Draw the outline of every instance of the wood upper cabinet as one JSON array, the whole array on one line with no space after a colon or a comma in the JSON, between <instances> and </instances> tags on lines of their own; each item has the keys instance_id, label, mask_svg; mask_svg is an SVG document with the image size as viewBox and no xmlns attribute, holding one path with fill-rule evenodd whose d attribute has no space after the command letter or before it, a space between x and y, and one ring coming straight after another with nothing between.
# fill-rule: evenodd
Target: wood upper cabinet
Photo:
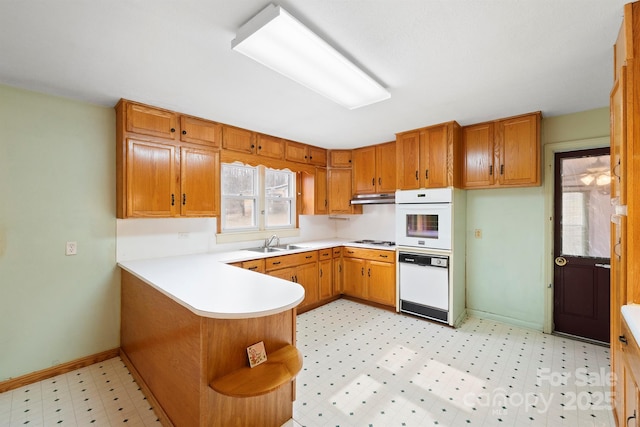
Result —
<instances>
[{"instance_id":1,"label":"wood upper cabinet","mask_svg":"<svg viewBox=\"0 0 640 427\"><path fill-rule=\"evenodd\" d=\"M219 150L221 125L211 122L127 101L122 99L116 106L116 214L118 218L141 217L219 216Z\"/></svg>"},{"instance_id":2,"label":"wood upper cabinet","mask_svg":"<svg viewBox=\"0 0 640 427\"><path fill-rule=\"evenodd\" d=\"M127 132L158 137L169 140L173 140L177 139L178 131L178 115L173 112L140 104L127 101L120 101L126 110L125 117L125 128Z\"/></svg>"},{"instance_id":3,"label":"wood upper cabinet","mask_svg":"<svg viewBox=\"0 0 640 427\"><path fill-rule=\"evenodd\" d=\"M465 126L463 129L463 150L462 179L464 188L483 188L494 185L494 123L482 123L477 125Z\"/></svg>"},{"instance_id":4,"label":"wood upper cabinet","mask_svg":"<svg viewBox=\"0 0 640 427\"><path fill-rule=\"evenodd\" d=\"M189 116L182 115L180 118L180 141L205 145L214 148L220 148L222 139L222 125L217 123Z\"/></svg>"},{"instance_id":5,"label":"wood upper cabinet","mask_svg":"<svg viewBox=\"0 0 640 427\"><path fill-rule=\"evenodd\" d=\"M454 121L397 134L396 140L397 180L397 187L401 189L438 188L453 186L458 187L460 183L460 172L457 164L460 154L460 126Z\"/></svg>"},{"instance_id":6,"label":"wood upper cabinet","mask_svg":"<svg viewBox=\"0 0 640 427\"><path fill-rule=\"evenodd\" d=\"M257 142L256 153L264 157L268 157L274 159L284 159L284 141L280 138L273 137L268 135L258 134L257 137Z\"/></svg>"},{"instance_id":7,"label":"wood upper cabinet","mask_svg":"<svg viewBox=\"0 0 640 427\"><path fill-rule=\"evenodd\" d=\"M329 160L329 166L333 168L352 168L352 150L329 150L328 154Z\"/></svg>"},{"instance_id":8,"label":"wood upper cabinet","mask_svg":"<svg viewBox=\"0 0 640 427\"><path fill-rule=\"evenodd\" d=\"M255 136L253 132L243 129L225 125L223 125L223 134L222 146L224 149L251 154L255 153Z\"/></svg>"},{"instance_id":9,"label":"wood upper cabinet","mask_svg":"<svg viewBox=\"0 0 640 427\"><path fill-rule=\"evenodd\" d=\"M125 142L126 146L125 177L126 187L119 196L126 198L120 209L126 210L118 217L171 217L180 215L178 176L179 178L179 159L177 147L171 144L164 144L127 138Z\"/></svg>"},{"instance_id":10,"label":"wood upper cabinet","mask_svg":"<svg viewBox=\"0 0 640 427\"><path fill-rule=\"evenodd\" d=\"M313 175L302 171L302 209L301 213L307 215L319 215L328 213L327 173L327 169L318 167Z\"/></svg>"},{"instance_id":11,"label":"wood upper cabinet","mask_svg":"<svg viewBox=\"0 0 640 427\"><path fill-rule=\"evenodd\" d=\"M352 189L352 173L351 169L329 169L328 174L328 214L345 214L362 213L362 205L354 206L350 203L352 196L351 187Z\"/></svg>"},{"instance_id":12,"label":"wood upper cabinet","mask_svg":"<svg viewBox=\"0 0 640 427\"><path fill-rule=\"evenodd\" d=\"M180 163L180 183L181 187L180 202L180 213L184 216L194 216L209 217L218 215L220 211L219 204L220 199L219 188L220 166L219 151L201 148L181 147Z\"/></svg>"},{"instance_id":13,"label":"wood upper cabinet","mask_svg":"<svg viewBox=\"0 0 640 427\"><path fill-rule=\"evenodd\" d=\"M367 194L387 192L394 192L396 188L396 164L395 160L396 154L396 143L394 141L388 143L365 147L353 150L353 168L354 190L355 194Z\"/></svg>"},{"instance_id":14,"label":"wood upper cabinet","mask_svg":"<svg viewBox=\"0 0 640 427\"><path fill-rule=\"evenodd\" d=\"M540 112L523 115L469 126L463 128L463 143L462 186L467 189L480 188L487 188L496 186L513 187L535 186L540 185L541 179Z\"/></svg>"},{"instance_id":15,"label":"wood upper cabinet","mask_svg":"<svg viewBox=\"0 0 640 427\"><path fill-rule=\"evenodd\" d=\"M285 160L301 163L307 163L319 166L327 166L327 150L325 149L300 143L292 141L286 141L285 148Z\"/></svg>"}]
</instances>

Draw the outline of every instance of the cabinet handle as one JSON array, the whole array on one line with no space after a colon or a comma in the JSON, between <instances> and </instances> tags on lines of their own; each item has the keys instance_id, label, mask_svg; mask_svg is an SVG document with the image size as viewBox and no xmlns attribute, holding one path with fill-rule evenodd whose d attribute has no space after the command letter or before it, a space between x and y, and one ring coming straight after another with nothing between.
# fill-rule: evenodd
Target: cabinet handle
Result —
<instances>
[{"instance_id":1,"label":"cabinet handle","mask_svg":"<svg viewBox=\"0 0 640 427\"><path fill-rule=\"evenodd\" d=\"M281 264L281 261L276 261L278 262L272 262L272 265L277 265Z\"/></svg>"},{"instance_id":2,"label":"cabinet handle","mask_svg":"<svg viewBox=\"0 0 640 427\"><path fill-rule=\"evenodd\" d=\"M296 274L294 277L295 280L293 280L297 283L298 283L298 279Z\"/></svg>"},{"instance_id":3,"label":"cabinet handle","mask_svg":"<svg viewBox=\"0 0 640 427\"><path fill-rule=\"evenodd\" d=\"M419 173L416 169L415 175L415 179L418 180L419 180Z\"/></svg>"},{"instance_id":4,"label":"cabinet handle","mask_svg":"<svg viewBox=\"0 0 640 427\"><path fill-rule=\"evenodd\" d=\"M262 148L263 147L259 145L258 148L258 150L261 150Z\"/></svg>"},{"instance_id":5,"label":"cabinet handle","mask_svg":"<svg viewBox=\"0 0 640 427\"><path fill-rule=\"evenodd\" d=\"M312 255L309 255L304 257L307 259L311 259L312 257Z\"/></svg>"},{"instance_id":6,"label":"cabinet handle","mask_svg":"<svg viewBox=\"0 0 640 427\"><path fill-rule=\"evenodd\" d=\"M323 276L323 271L321 268L319 271L319 277L322 278Z\"/></svg>"},{"instance_id":7,"label":"cabinet handle","mask_svg":"<svg viewBox=\"0 0 640 427\"><path fill-rule=\"evenodd\" d=\"M371 277L371 270L369 267L368 272L368 277Z\"/></svg>"},{"instance_id":8,"label":"cabinet handle","mask_svg":"<svg viewBox=\"0 0 640 427\"><path fill-rule=\"evenodd\" d=\"M613 175L617 177L619 180L621 177L619 172L618 172L621 166L621 162L619 158L617 162L617 163L614 167L612 171Z\"/></svg>"},{"instance_id":9,"label":"cabinet handle","mask_svg":"<svg viewBox=\"0 0 640 427\"><path fill-rule=\"evenodd\" d=\"M427 168L425 171L425 179L429 180L427 179L429 179L428 174L429 170Z\"/></svg>"},{"instance_id":10,"label":"cabinet handle","mask_svg":"<svg viewBox=\"0 0 640 427\"><path fill-rule=\"evenodd\" d=\"M627 427L629 426L629 421L633 419L636 419L636 411L635 409L633 415L628 417L626 423Z\"/></svg>"},{"instance_id":11,"label":"cabinet handle","mask_svg":"<svg viewBox=\"0 0 640 427\"><path fill-rule=\"evenodd\" d=\"M342 266L343 265L339 264L338 269L338 270L341 274L342 270Z\"/></svg>"},{"instance_id":12,"label":"cabinet handle","mask_svg":"<svg viewBox=\"0 0 640 427\"><path fill-rule=\"evenodd\" d=\"M379 254L379 257L388 258L388 255Z\"/></svg>"},{"instance_id":13,"label":"cabinet handle","mask_svg":"<svg viewBox=\"0 0 640 427\"><path fill-rule=\"evenodd\" d=\"M628 342L625 336L624 335L620 335L618 338L620 342L624 343L626 346L628 343Z\"/></svg>"},{"instance_id":14,"label":"cabinet handle","mask_svg":"<svg viewBox=\"0 0 640 427\"><path fill-rule=\"evenodd\" d=\"M490 165L489 168L489 174L490 176L493 175L493 165Z\"/></svg>"},{"instance_id":15,"label":"cabinet handle","mask_svg":"<svg viewBox=\"0 0 640 427\"><path fill-rule=\"evenodd\" d=\"M504 164L501 164L500 169L500 175L504 175Z\"/></svg>"},{"instance_id":16,"label":"cabinet handle","mask_svg":"<svg viewBox=\"0 0 640 427\"><path fill-rule=\"evenodd\" d=\"M171 194L171 206L175 206L175 195L173 194Z\"/></svg>"},{"instance_id":17,"label":"cabinet handle","mask_svg":"<svg viewBox=\"0 0 640 427\"><path fill-rule=\"evenodd\" d=\"M378 180L378 185L381 185L381 177L379 177Z\"/></svg>"},{"instance_id":18,"label":"cabinet handle","mask_svg":"<svg viewBox=\"0 0 640 427\"><path fill-rule=\"evenodd\" d=\"M327 207L328 203L327 199L325 199L324 202L324 206Z\"/></svg>"},{"instance_id":19,"label":"cabinet handle","mask_svg":"<svg viewBox=\"0 0 640 427\"><path fill-rule=\"evenodd\" d=\"M182 134L185 135L187 134L187 131L186 130L182 130Z\"/></svg>"},{"instance_id":20,"label":"cabinet handle","mask_svg":"<svg viewBox=\"0 0 640 427\"><path fill-rule=\"evenodd\" d=\"M174 133L175 132L175 128L171 128L170 131L170 132Z\"/></svg>"},{"instance_id":21,"label":"cabinet handle","mask_svg":"<svg viewBox=\"0 0 640 427\"><path fill-rule=\"evenodd\" d=\"M350 251L347 251L348 254L354 254L354 251L348 250Z\"/></svg>"},{"instance_id":22,"label":"cabinet handle","mask_svg":"<svg viewBox=\"0 0 640 427\"><path fill-rule=\"evenodd\" d=\"M183 193L182 202L183 207L185 204L186 206L186 193Z\"/></svg>"},{"instance_id":23,"label":"cabinet handle","mask_svg":"<svg viewBox=\"0 0 640 427\"><path fill-rule=\"evenodd\" d=\"M255 145L253 144L251 144L251 149L255 148Z\"/></svg>"},{"instance_id":24,"label":"cabinet handle","mask_svg":"<svg viewBox=\"0 0 640 427\"><path fill-rule=\"evenodd\" d=\"M375 178L376 177L372 178L372 186L375 186Z\"/></svg>"},{"instance_id":25,"label":"cabinet handle","mask_svg":"<svg viewBox=\"0 0 640 427\"><path fill-rule=\"evenodd\" d=\"M328 253L324 253L320 256L324 256L325 257L331 255Z\"/></svg>"},{"instance_id":26,"label":"cabinet handle","mask_svg":"<svg viewBox=\"0 0 640 427\"><path fill-rule=\"evenodd\" d=\"M258 266L251 266L253 267L249 267L248 270L253 270L251 271L256 270L258 269Z\"/></svg>"},{"instance_id":27,"label":"cabinet handle","mask_svg":"<svg viewBox=\"0 0 640 427\"><path fill-rule=\"evenodd\" d=\"M362 267L361 271L361 275L364 276L364 267Z\"/></svg>"}]
</instances>

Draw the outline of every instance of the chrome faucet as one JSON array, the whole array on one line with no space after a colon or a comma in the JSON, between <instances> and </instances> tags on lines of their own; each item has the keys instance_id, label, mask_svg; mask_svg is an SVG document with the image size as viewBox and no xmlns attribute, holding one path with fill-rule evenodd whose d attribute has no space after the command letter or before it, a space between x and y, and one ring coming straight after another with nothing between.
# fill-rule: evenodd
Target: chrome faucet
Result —
<instances>
[{"instance_id":1,"label":"chrome faucet","mask_svg":"<svg viewBox=\"0 0 640 427\"><path fill-rule=\"evenodd\" d=\"M276 240L276 245L280 245L280 241L279 237L275 234L270 237L271 238L266 238L265 241L264 247L267 248L272 244L274 239Z\"/></svg>"}]
</instances>

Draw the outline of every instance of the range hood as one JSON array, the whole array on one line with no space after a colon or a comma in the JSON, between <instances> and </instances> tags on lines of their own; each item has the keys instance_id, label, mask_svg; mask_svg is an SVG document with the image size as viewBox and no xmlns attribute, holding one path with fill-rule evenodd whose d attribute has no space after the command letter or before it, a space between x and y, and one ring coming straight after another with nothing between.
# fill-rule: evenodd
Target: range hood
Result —
<instances>
[{"instance_id":1,"label":"range hood","mask_svg":"<svg viewBox=\"0 0 640 427\"><path fill-rule=\"evenodd\" d=\"M360 194L354 196L350 203L353 205L374 204L395 204L395 193L393 192L391 193L365 194Z\"/></svg>"}]
</instances>

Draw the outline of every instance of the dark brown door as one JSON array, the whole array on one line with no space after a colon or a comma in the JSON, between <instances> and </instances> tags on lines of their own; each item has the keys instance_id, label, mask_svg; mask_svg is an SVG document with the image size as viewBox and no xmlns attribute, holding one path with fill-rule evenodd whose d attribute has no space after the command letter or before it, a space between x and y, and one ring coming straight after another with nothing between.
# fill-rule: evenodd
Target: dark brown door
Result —
<instances>
[{"instance_id":1,"label":"dark brown door","mask_svg":"<svg viewBox=\"0 0 640 427\"><path fill-rule=\"evenodd\" d=\"M612 212L610 200L610 185L609 148L604 148L561 153L555 154L554 275L554 331L603 342L609 342L610 286L610 216Z\"/></svg>"}]
</instances>

